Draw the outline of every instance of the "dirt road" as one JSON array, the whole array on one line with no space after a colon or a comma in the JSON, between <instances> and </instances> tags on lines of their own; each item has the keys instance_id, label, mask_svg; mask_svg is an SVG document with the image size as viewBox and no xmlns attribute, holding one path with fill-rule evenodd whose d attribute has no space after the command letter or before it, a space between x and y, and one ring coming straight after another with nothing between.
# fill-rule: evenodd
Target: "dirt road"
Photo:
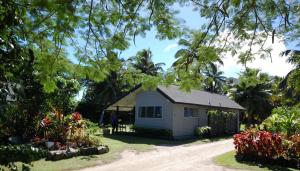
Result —
<instances>
[{"instance_id":1,"label":"dirt road","mask_svg":"<svg viewBox=\"0 0 300 171\"><path fill-rule=\"evenodd\" d=\"M179 146L157 146L154 151L145 152L137 154L132 151L125 151L120 155L122 156L120 160L104 165L86 168L81 171L142 171L161 171L159 170L167 171L192 171L196 170L209 171L225 171L230 170L223 167L214 165L212 161L213 157L226 152L233 150L234 147L231 139L222 141L205 144L186 146L181 145Z\"/></svg>"}]
</instances>

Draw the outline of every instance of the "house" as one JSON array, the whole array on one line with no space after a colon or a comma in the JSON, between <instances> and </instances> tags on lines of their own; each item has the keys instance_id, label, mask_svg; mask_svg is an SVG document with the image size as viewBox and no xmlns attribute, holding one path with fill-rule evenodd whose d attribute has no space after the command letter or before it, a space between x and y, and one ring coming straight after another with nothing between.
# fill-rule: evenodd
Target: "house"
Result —
<instances>
[{"instance_id":1,"label":"house","mask_svg":"<svg viewBox=\"0 0 300 171\"><path fill-rule=\"evenodd\" d=\"M171 85L167 87L163 86L159 86L153 90L145 90L140 86L136 87L126 95L119 99L115 102L108 106L107 106L105 110L124 111L128 111L135 110L135 126L139 127L163 129L172 130L173 138L178 139L193 136L195 128L201 126L206 126L208 123L208 117L207 110L220 109L224 111L231 111L238 114L245 109L226 96L198 90L192 90L188 92L180 90L178 86ZM236 131L239 131L239 117L236 118Z\"/></svg>"}]
</instances>

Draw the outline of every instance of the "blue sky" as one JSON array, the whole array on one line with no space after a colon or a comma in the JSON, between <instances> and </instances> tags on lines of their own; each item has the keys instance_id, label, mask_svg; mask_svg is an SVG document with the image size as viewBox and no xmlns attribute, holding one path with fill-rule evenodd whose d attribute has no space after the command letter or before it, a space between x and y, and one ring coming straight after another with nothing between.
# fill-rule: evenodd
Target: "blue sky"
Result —
<instances>
[{"instance_id":1,"label":"blue sky","mask_svg":"<svg viewBox=\"0 0 300 171\"><path fill-rule=\"evenodd\" d=\"M156 64L162 62L166 64L164 70L170 68L175 59L174 56L176 51L180 49L177 44L179 39L169 40L159 40L155 38L156 32L154 28L147 32L146 37L137 36L134 44L132 40L130 48L125 51L121 53L120 57L126 59L135 55L139 51L143 49L150 49L153 54L153 60ZM285 44L279 40L275 40L275 44L271 43L271 40L268 40L267 44L275 50L272 53L272 63L269 58L265 60L259 59L252 62L249 66L254 68L258 68L272 75L276 75L283 76L287 74L292 68L290 64L286 63L284 58L279 56L279 53L286 49ZM201 18L197 11L193 11L192 6L181 6L175 5L174 8L180 12L175 16L183 22L181 23L190 29L199 29L205 20ZM223 60L224 66L219 67L224 72L224 76L231 77L238 77L239 72L243 70L243 66L239 64L236 64L237 59L232 57L231 55L225 55ZM78 95L77 99L81 99L83 91L81 91ZM295 47L295 43L291 43L288 47ZM68 48L68 51L71 56L72 48Z\"/></svg>"},{"instance_id":2,"label":"blue sky","mask_svg":"<svg viewBox=\"0 0 300 171\"><path fill-rule=\"evenodd\" d=\"M159 40L155 38L156 32L157 31L153 28L150 30L152 31L148 31L145 37L138 36L135 41L135 46L133 42L132 41L130 48L122 53L121 57L126 59L127 58L133 56L139 51L143 49L148 49L148 48L152 51L153 55L153 61L156 63L162 62L166 64L164 68L166 69L170 67L174 61L175 60L174 56L176 52L176 51L180 49L177 45L177 43L179 39L169 40ZM179 14L175 15L182 23L184 25L191 29L199 29L201 25L205 21L189 6L183 6L179 7L178 5L175 5L174 9L179 10Z\"/></svg>"},{"instance_id":3,"label":"blue sky","mask_svg":"<svg viewBox=\"0 0 300 171\"><path fill-rule=\"evenodd\" d=\"M156 32L154 27L149 31L148 31L145 37L137 36L134 44L132 40L130 48L125 51L121 53L120 57L126 59L135 55L139 51L143 49L150 49L153 54L153 60L156 64L162 62L166 64L164 70L170 68L175 59L174 56L176 52L181 47L178 47L177 43L179 39L169 40L159 40L155 38ZM272 62L269 60L255 60L248 66L261 69L264 72L266 72L272 75L276 75L283 76L289 72L292 66L286 63L284 58L278 56L280 52L286 49L285 44L279 40L273 44L269 39L268 43L271 48L276 49L272 53ZM194 11L191 6L183 6L175 5L174 8L175 10L179 10L179 12L176 16L182 23L182 24L190 29L199 29L205 20L201 18L197 11ZM240 64L236 64L237 59L229 55L225 56L224 60L225 65L219 68L224 71L224 75L228 77L238 77L238 73L244 68ZM72 48L68 48L69 53L72 57ZM295 43L288 46L291 47L295 47Z\"/></svg>"}]
</instances>

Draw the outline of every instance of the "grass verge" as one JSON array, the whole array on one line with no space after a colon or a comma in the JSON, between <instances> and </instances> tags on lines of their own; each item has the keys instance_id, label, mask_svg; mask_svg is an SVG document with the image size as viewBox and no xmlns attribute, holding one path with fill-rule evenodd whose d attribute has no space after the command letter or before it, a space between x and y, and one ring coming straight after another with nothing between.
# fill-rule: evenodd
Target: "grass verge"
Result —
<instances>
[{"instance_id":1,"label":"grass verge","mask_svg":"<svg viewBox=\"0 0 300 171\"><path fill-rule=\"evenodd\" d=\"M68 159L56 161L45 161L44 159L32 162L32 166L28 167L32 171L50 171L72 170L77 169L99 165L111 162L119 158L122 151L127 150L134 150L138 152L142 152L147 151L153 149L155 145L163 145L168 146L185 145L202 144L226 139L231 137L225 137L209 139L196 139L176 141L141 137L120 135L111 135L106 137L101 137L101 140L104 144L109 146L110 151L107 154L88 156L80 156ZM21 163L17 163L18 168L22 169ZM1 165L0 170L4 167L4 170L9 170Z\"/></svg>"},{"instance_id":2,"label":"grass verge","mask_svg":"<svg viewBox=\"0 0 300 171\"><path fill-rule=\"evenodd\" d=\"M214 158L214 162L218 165L223 166L227 168L238 169L250 170L259 171L299 171L296 169L283 167L279 166L262 164L255 162L241 162L236 160L235 155L235 151L231 151L224 154L217 156Z\"/></svg>"}]
</instances>

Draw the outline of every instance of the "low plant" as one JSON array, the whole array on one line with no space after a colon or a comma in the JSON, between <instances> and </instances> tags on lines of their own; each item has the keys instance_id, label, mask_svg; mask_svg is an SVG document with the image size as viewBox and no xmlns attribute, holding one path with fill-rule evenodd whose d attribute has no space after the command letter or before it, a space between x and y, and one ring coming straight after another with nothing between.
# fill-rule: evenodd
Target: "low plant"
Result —
<instances>
[{"instance_id":1,"label":"low plant","mask_svg":"<svg viewBox=\"0 0 300 171\"><path fill-rule=\"evenodd\" d=\"M296 134L300 134L300 109L298 108L279 107L274 109L273 108L272 115L267 118L262 124L264 128L268 131L280 133L290 136Z\"/></svg>"},{"instance_id":2,"label":"low plant","mask_svg":"<svg viewBox=\"0 0 300 171\"><path fill-rule=\"evenodd\" d=\"M211 127L207 126L202 126L204 127L196 127L195 130L195 136L199 137L200 138L209 137L210 135Z\"/></svg>"},{"instance_id":3,"label":"low plant","mask_svg":"<svg viewBox=\"0 0 300 171\"><path fill-rule=\"evenodd\" d=\"M234 141L235 147L237 151L237 154L252 156L259 156L269 158L278 158L283 155L284 151L284 148L282 144L282 137L278 134L273 134L269 132L265 131L257 131L253 129L252 131L251 129L238 134L234 135Z\"/></svg>"},{"instance_id":4,"label":"low plant","mask_svg":"<svg viewBox=\"0 0 300 171\"><path fill-rule=\"evenodd\" d=\"M37 146L43 146L44 142L49 141L53 141L54 145L53 149L58 149L63 150L69 147L78 148L83 147L87 147L96 146L101 144L98 136L96 138L95 131L100 128L94 123L87 121L82 118L81 114L77 112L64 116L59 110L55 110L47 114L41 121L40 128L43 133L40 137L37 136L32 139L33 143Z\"/></svg>"},{"instance_id":5,"label":"low plant","mask_svg":"<svg viewBox=\"0 0 300 171\"><path fill-rule=\"evenodd\" d=\"M31 145L27 145L23 144L24 145L0 145L0 165L3 165L8 167L12 170L16 170L17 169L14 163L17 162L27 163L27 164L33 161L38 160L47 156L48 152L48 151L38 148L32 147Z\"/></svg>"},{"instance_id":6,"label":"low plant","mask_svg":"<svg viewBox=\"0 0 300 171\"><path fill-rule=\"evenodd\" d=\"M299 168L298 163L300 159L300 135L294 135L290 137L266 131L261 131L257 129L249 129L241 133L234 135L234 141L237 157L244 160L259 161L272 164L277 162L280 163L284 163L289 166Z\"/></svg>"},{"instance_id":7,"label":"low plant","mask_svg":"<svg viewBox=\"0 0 300 171\"><path fill-rule=\"evenodd\" d=\"M137 135L141 136L150 137L168 138L172 137L173 136L172 131L173 130L163 129L149 128L133 126L133 129Z\"/></svg>"}]
</instances>

